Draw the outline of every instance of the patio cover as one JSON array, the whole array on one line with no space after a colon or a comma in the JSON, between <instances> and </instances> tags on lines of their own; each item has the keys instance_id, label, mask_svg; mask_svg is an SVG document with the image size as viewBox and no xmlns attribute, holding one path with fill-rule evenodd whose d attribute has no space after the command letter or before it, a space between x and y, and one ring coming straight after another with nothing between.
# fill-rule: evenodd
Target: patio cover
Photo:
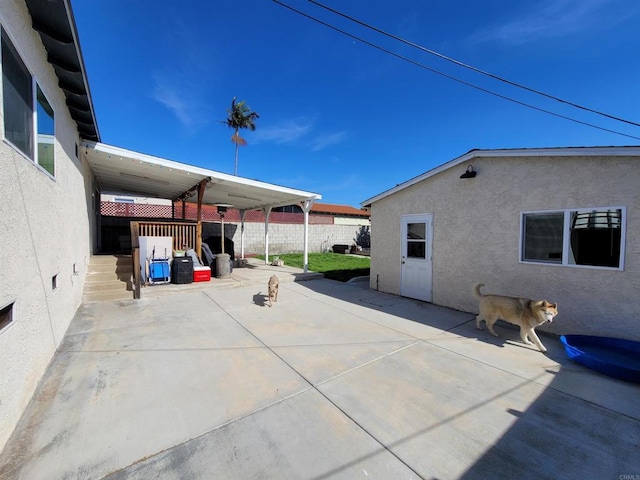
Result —
<instances>
[{"instance_id":1,"label":"patio cover","mask_svg":"<svg viewBox=\"0 0 640 480\"><path fill-rule=\"evenodd\" d=\"M180 201L192 198L198 199L198 185L204 185L204 190L201 194L201 203L211 205L227 205L240 211L261 210L265 212L265 252L268 262L268 216L272 208L287 205L301 205L305 214L305 239L304 244L305 262L305 271L307 266L308 238L308 213L313 202L322 198L320 194L308 192L249 179L189 165L140 153L96 142L84 141L80 147L94 174L100 191L110 191L141 196L154 197Z\"/></svg>"}]
</instances>

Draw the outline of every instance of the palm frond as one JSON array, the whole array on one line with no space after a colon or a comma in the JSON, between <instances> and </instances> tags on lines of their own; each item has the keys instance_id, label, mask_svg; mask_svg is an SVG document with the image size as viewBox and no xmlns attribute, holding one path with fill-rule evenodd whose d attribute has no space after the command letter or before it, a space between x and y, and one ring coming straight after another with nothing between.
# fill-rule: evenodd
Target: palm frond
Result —
<instances>
[{"instance_id":1,"label":"palm frond","mask_svg":"<svg viewBox=\"0 0 640 480\"><path fill-rule=\"evenodd\" d=\"M232 101L231 108L227 109L227 118L224 122L229 127L235 129L249 129L254 132L256 128L255 124L255 120L259 118L259 114L256 112L252 112L250 108L245 101L237 101L237 97L234 97Z\"/></svg>"},{"instance_id":2,"label":"palm frond","mask_svg":"<svg viewBox=\"0 0 640 480\"><path fill-rule=\"evenodd\" d=\"M235 144L239 146L246 146L248 142L237 133L234 133L231 138L231 141Z\"/></svg>"}]
</instances>

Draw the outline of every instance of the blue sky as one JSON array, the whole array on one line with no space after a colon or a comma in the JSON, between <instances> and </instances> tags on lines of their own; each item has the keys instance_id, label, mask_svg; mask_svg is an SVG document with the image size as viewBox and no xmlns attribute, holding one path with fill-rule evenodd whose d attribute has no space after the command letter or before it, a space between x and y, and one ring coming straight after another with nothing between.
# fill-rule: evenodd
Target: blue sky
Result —
<instances>
[{"instance_id":1,"label":"blue sky","mask_svg":"<svg viewBox=\"0 0 640 480\"><path fill-rule=\"evenodd\" d=\"M234 146L230 140L232 132L222 123L233 97L243 100L260 115L255 132L242 132L249 145L240 149L238 175L322 194L323 202L354 205L473 149L617 145L640 145L640 140L606 132L537 111L474 89L397 58L319 24L269 0L206 1L124 0L71 0L101 136L104 143L226 173L234 173ZM325 0L321 3L411 42L509 80L583 106L640 124L640 3L636 0L499 0L476 2L457 0L349 0ZM413 61L504 96L627 135L640 137L640 127L615 121L541 97L471 71L357 25L305 0L280 0L294 8Z\"/></svg>"}]
</instances>

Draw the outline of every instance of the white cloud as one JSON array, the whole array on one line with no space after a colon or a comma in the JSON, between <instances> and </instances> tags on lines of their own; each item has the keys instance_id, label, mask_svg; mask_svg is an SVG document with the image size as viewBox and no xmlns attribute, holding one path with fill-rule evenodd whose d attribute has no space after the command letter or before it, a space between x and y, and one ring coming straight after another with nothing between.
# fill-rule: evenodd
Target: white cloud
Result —
<instances>
[{"instance_id":1,"label":"white cloud","mask_svg":"<svg viewBox=\"0 0 640 480\"><path fill-rule=\"evenodd\" d=\"M491 28L476 35L474 39L478 41L489 41L496 40L508 43L525 43L542 38L549 38L569 35L596 28L610 28L629 18L638 14L639 10L636 4L632 4L626 0L555 0L537 2L537 8L528 10L518 17L500 26Z\"/></svg>"},{"instance_id":2,"label":"white cloud","mask_svg":"<svg viewBox=\"0 0 640 480\"><path fill-rule=\"evenodd\" d=\"M279 124L257 128L253 135L254 141L261 141L272 142L278 144L287 144L295 142L309 133L312 128L312 122L301 118L300 119L288 120Z\"/></svg>"},{"instance_id":3,"label":"white cloud","mask_svg":"<svg viewBox=\"0 0 640 480\"><path fill-rule=\"evenodd\" d=\"M346 136L346 132L343 131L316 137L313 141L311 147L313 151L319 151L324 149L332 145L340 143L344 140Z\"/></svg>"},{"instance_id":4,"label":"white cloud","mask_svg":"<svg viewBox=\"0 0 640 480\"><path fill-rule=\"evenodd\" d=\"M295 119L290 119L277 124L262 126L258 126L257 130L252 133L252 142L269 142L277 144L289 144L308 145L311 150L315 152L320 151L330 146L342 142L346 137L346 132L340 132L325 134L316 134L314 131L314 121L303 117Z\"/></svg>"},{"instance_id":5,"label":"white cloud","mask_svg":"<svg viewBox=\"0 0 640 480\"><path fill-rule=\"evenodd\" d=\"M154 86L152 90L152 97L172 112L185 127L192 127L206 123L210 120L204 107L211 74L211 67L207 59L204 44L197 39L182 20L175 20L172 25L172 33L167 46L168 54L174 63L161 66L152 75Z\"/></svg>"},{"instance_id":6,"label":"white cloud","mask_svg":"<svg viewBox=\"0 0 640 480\"><path fill-rule=\"evenodd\" d=\"M162 104L175 114L182 124L187 127L192 127L207 120L201 114L201 109L198 105L197 99L191 98L189 89L183 85L177 84L169 78L164 78L160 75L156 75L154 79L156 84L153 91L153 98Z\"/></svg>"}]
</instances>

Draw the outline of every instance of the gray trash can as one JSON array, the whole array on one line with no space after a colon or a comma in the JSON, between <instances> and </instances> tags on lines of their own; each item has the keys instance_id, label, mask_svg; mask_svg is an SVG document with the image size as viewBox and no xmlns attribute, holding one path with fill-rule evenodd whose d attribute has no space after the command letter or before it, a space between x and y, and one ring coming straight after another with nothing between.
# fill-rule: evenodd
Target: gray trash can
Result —
<instances>
[{"instance_id":1,"label":"gray trash can","mask_svg":"<svg viewBox=\"0 0 640 480\"><path fill-rule=\"evenodd\" d=\"M225 253L221 253L216 255L215 262L216 263L215 276L217 278L224 278L229 276L231 272L230 255Z\"/></svg>"}]
</instances>

